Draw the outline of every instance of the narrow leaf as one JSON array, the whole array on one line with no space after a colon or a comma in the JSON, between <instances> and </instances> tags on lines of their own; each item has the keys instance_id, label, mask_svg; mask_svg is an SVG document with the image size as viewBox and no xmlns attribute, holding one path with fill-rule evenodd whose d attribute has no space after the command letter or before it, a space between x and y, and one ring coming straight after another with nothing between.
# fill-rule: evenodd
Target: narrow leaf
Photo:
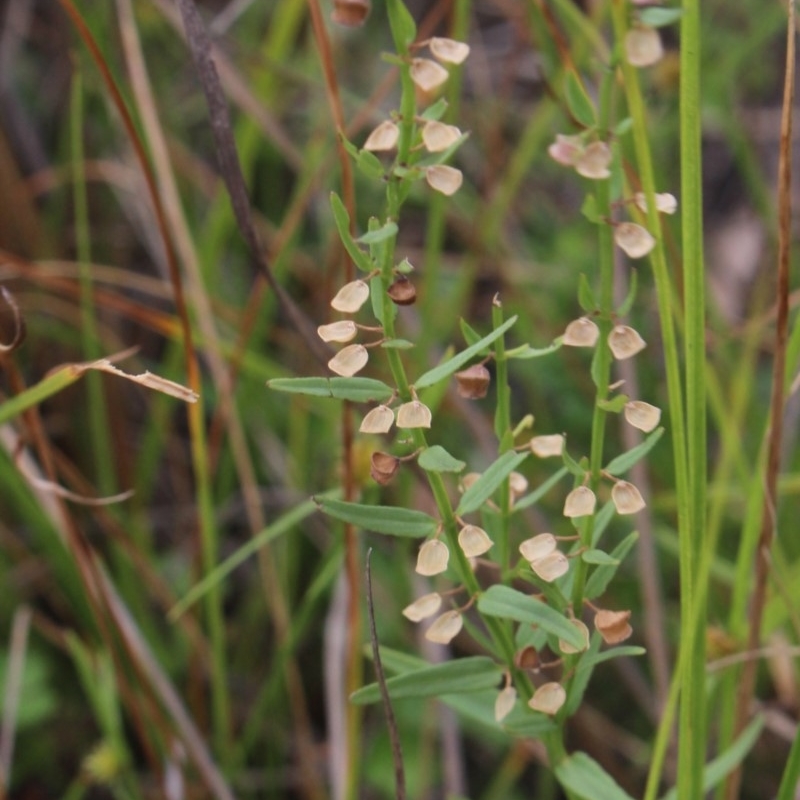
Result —
<instances>
[{"instance_id":1,"label":"narrow leaf","mask_svg":"<svg viewBox=\"0 0 800 800\"><path fill-rule=\"evenodd\" d=\"M620 562L619 561L603 551L598 549L591 549L581 553L581 558L585 563L599 565L618 566Z\"/></svg>"},{"instance_id":2,"label":"narrow leaf","mask_svg":"<svg viewBox=\"0 0 800 800\"><path fill-rule=\"evenodd\" d=\"M376 379L354 377L350 378L337 377L333 378L313 377L303 378L282 378L272 379L266 383L269 388L277 391L346 400L354 402L384 401L389 399L393 393L389 386Z\"/></svg>"},{"instance_id":3,"label":"narrow leaf","mask_svg":"<svg viewBox=\"0 0 800 800\"><path fill-rule=\"evenodd\" d=\"M633 800L597 762L584 753L578 751L560 762L555 768L556 777L562 786L585 800Z\"/></svg>"},{"instance_id":4,"label":"narrow leaf","mask_svg":"<svg viewBox=\"0 0 800 800\"><path fill-rule=\"evenodd\" d=\"M661 27L669 25L679 20L683 13L683 8L662 8L650 7L642 10L639 15L640 19L642 23L651 27Z\"/></svg>"},{"instance_id":5,"label":"narrow leaf","mask_svg":"<svg viewBox=\"0 0 800 800\"><path fill-rule=\"evenodd\" d=\"M464 493L455 513L459 515L464 515L477 510L490 498L504 480L528 457L529 453L525 452L520 453L509 451L499 457Z\"/></svg>"},{"instance_id":6,"label":"narrow leaf","mask_svg":"<svg viewBox=\"0 0 800 800\"><path fill-rule=\"evenodd\" d=\"M629 646L616 646L609 649L598 652L585 654L581 659L576 669L576 673L580 673L586 670L592 669L601 663L620 657L638 657L646 654L646 649L639 646L627 645Z\"/></svg>"},{"instance_id":7,"label":"narrow leaf","mask_svg":"<svg viewBox=\"0 0 800 800\"><path fill-rule=\"evenodd\" d=\"M371 272L374 266L368 255L358 247L350 232L350 219L347 210L342 201L336 193L331 193L331 204L335 223L341 240L346 250L357 267L364 272Z\"/></svg>"},{"instance_id":8,"label":"narrow leaf","mask_svg":"<svg viewBox=\"0 0 800 800\"><path fill-rule=\"evenodd\" d=\"M579 281L578 299L581 307L587 314L593 313L598 307L596 299L585 273L581 273Z\"/></svg>"},{"instance_id":9,"label":"narrow leaf","mask_svg":"<svg viewBox=\"0 0 800 800\"><path fill-rule=\"evenodd\" d=\"M623 474L644 457L655 445L664 433L664 428L660 427L651 433L643 442L627 452L615 458L605 467L604 471L612 475L618 475Z\"/></svg>"},{"instance_id":10,"label":"narrow leaf","mask_svg":"<svg viewBox=\"0 0 800 800\"><path fill-rule=\"evenodd\" d=\"M363 244L372 245L389 239L396 235L398 231L398 227L395 222L390 221L375 230L371 230L360 237L356 241Z\"/></svg>"},{"instance_id":11,"label":"narrow leaf","mask_svg":"<svg viewBox=\"0 0 800 800\"><path fill-rule=\"evenodd\" d=\"M570 112L574 119L587 128L595 127L596 122L596 116L594 107L591 100L586 93L578 77L574 72L571 71L567 74L565 92L567 105Z\"/></svg>"},{"instance_id":12,"label":"narrow leaf","mask_svg":"<svg viewBox=\"0 0 800 800\"><path fill-rule=\"evenodd\" d=\"M561 336L550 345L542 348L533 348L527 344L506 351L506 359L528 360L545 356L557 351L564 345Z\"/></svg>"},{"instance_id":13,"label":"narrow leaf","mask_svg":"<svg viewBox=\"0 0 800 800\"><path fill-rule=\"evenodd\" d=\"M428 471L439 472L460 472L465 468L466 464L462 461L455 458L442 447L437 445L425 449L419 456L418 461L419 466Z\"/></svg>"},{"instance_id":14,"label":"narrow leaf","mask_svg":"<svg viewBox=\"0 0 800 800\"><path fill-rule=\"evenodd\" d=\"M608 585L614 576L619 566L638 539L638 533L634 530L609 554L618 563L614 565L600 565L593 571L588 580L585 589L585 595L587 599L593 599L604 593Z\"/></svg>"},{"instance_id":15,"label":"narrow leaf","mask_svg":"<svg viewBox=\"0 0 800 800\"><path fill-rule=\"evenodd\" d=\"M558 471L532 492L515 501L512 510L514 512L528 507L536 503L554 486L568 474L567 467L561 467Z\"/></svg>"},{"instance_id":16,"label":"narrow leaf","mask_svg":"<svg viewBox=\"0 0 800 800\"><path fill-rule=\"evenodd\" d=\"M341 521L355 525L363 529L389 535L417 538L427 537L436 531L438 524L435 519L420 511L396 507L366 505L317 496L315 500L323 512Z\"/></svg>"}]
</instances>

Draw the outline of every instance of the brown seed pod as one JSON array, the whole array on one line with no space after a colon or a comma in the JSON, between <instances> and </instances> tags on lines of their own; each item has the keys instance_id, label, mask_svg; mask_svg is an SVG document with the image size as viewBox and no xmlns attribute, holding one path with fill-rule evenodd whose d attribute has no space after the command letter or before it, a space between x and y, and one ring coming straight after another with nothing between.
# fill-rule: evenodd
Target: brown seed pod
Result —
<instances>
[{"instance_id":1,"label":"brown seed pod","mask_svg":"<svg viewBox=\"0 0 800 800\"><path fill-rule=\"evenodd\" d=\"M349 27L361 27L365 22L369 14L371 7L370 0L334 0L331 18L334 23Z\"/></svg>"},{"instance_id":2,"label":"brown seed pod","mask_svg":"<svg viewBox=\"0 0 800 800\"><path fill-rule=\"evenodd\" d=\"M459 396L469 399L480 399L486 396L491 378L489 370L482 364L475 364L462 371L455 373L455 377L457 382L457 391Z\"/></svg>"},{"instance_id":3,"label":"brown seed pod","mask_svg":"<svg viewBox=\"0 0 800 800\"><path fill-rule=\"evenodd\" d=\"M535 647L529 645L518 651L515 656L515 663L518 668L525 670L539 671L541 665L541 661L538 653Z\"/></svg>"},{"instance_id":4,"label":"brown seed pod","mask_svg":"<svg viewBox=\"0 0 800 800\"><path fill-rule=\"evenodd\" d=\"M416 290L412 282L403 276L400 276L388 287L387 292L392 301L397 305L403 306L413 304L416 299Z\"/></svg>"},{"instance_id":5,"label":"brown seed pod","mask_svg":"<svg viewBox=\"0 0 800 800\"><path fill-rule=\"evenodd\" d=\"M388 453L377 451L372 454L371 461L370 475L375 481L381 485L386 485L391 481L398 469L400 464L400 459Z\"/></svg>"}]
</instances>

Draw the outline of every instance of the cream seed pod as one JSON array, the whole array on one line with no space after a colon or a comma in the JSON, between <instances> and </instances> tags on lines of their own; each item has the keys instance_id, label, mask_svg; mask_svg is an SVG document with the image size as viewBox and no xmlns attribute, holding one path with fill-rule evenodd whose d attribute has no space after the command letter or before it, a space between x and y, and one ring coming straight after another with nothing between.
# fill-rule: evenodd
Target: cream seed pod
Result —
<instances>
[{"instance_id":1,"label":"cream seed pod","mask_svg":"<svg viewBox=\"0 0 800 800\"><path fill-rule=\"evenodd\" d=\"M432 55L441 62L458 65L464 62L470 53L470 47L466 43L451 39L442 37L432 37L428 44Z\"/></svg>"},{"instance_id":2,"label":"cream seed pod","mask_svg":"<svg viewBox=\"0 0 800 800\"><path fill-rule=\"evenodd\" d=\"M344 377L351 377L360 371L368 363L368 352L364 346L359 344L347 346L337 353L328 363L329 369L338 375Z\"/></svg>"},{"instance_id":3,"label":"cream seed pod","mask_svg":"<svg viewBox=\"0 0 800 800\"><path fill-rule=\"evenodd\" d=\"M463 626L463 616L457 611L451 610L443 613L434 621L425 633L425 638L432 642L445 645L450 643L461 630Z\"/></svg>"},{"instance_id":4,"label":"cream seed pod","mask_svg":"<svg viewBox=\"0 0 800 800\"><path fill-rule=\"evenodd\" d=\"M641 494L635 485L626 481L619 481L614 484L611 493L612 501L618 513L622 515L634 514L645 508L646 504Z\"/></svg>"},{"instance_id":5,"label":"cream seed pod","mask_svg":"<svg viewBox=\"0 0 800 800\"><path fill-rule=\"evenodd\" d=\"M359 280L355 280L344 285L337 293L331 301L330 305L334 309L344 313L353 313L357 312L369 297L370 293L369 286L365 281Z\"/></svg>"},{"instance_id":6,"label":"cream seed pod","mask_svg":"<svg viewBox=\"0 0 800 800\"><path fill-rule=\"evenodd\" d=\"M363 146L364 150L375 152L391 151L396 147L399 137L399 129L398 125L391 121L387 120L378 125L369 135Z\"/></svg>"},{"instance_id":7,"label":"cream seed pod","mask_svg":"<svg viewBox=\"0 0 800 800\"><path fill-rule=\"evenodd\" d=\"M659 425L661 414L661 410L657 407L642 401L629 401L624 408L624 416L627 422L634 427L646 433L655 429Z\"/></svg>"},{"instance_id":8,"label":"cream seed pod","mask_svg":"<svg viewBox=\"0 0 800 800\"><path fill-rule=\"evenodd\" d=\"M509 487L512 499L520 496L527 491L529 484L527 478L519 472L512 471L509 476Z\"/></svg>"},{"instance_id":9,"label":"cream seed pod","mask_svg":"<svg viewBox=\"0 0 800 800\"><path fill-rule=\"evenodd\" d=\"M673 194L667 193L655 193L655 203L657 211L670 215L675 213L677 209L677 201ZM637 192L634 196L634 201L636 205L643 213L647 213L647 201L645 193L641 192Z\"/></svg>"},{"instance_id":10,"label":"cream seed pod","mask_svg":"<svg viewBox=\"0 0 800 800\"><path fill-rule=\"evenodd\" d=\"M548 147L548 153L552 159L563 166L574 167L585 151L585 147L581 137L557 134L556 141Z\"/></svg>"},{"instance_id":11,"label":"cream seed pod","mask_svg":"<svg viewBox=\"0 0 800 800\"><path fill-rule=\"evenodd\" d=\"M540 458L554 457L556 456L560 457L563 452L564 440L564 436L560 434L553 434L549 435L544 435L533 437L530 441L530 448L533 454Z\"/></svg>"},{"instance_id":12,"label":"cream seed pod","mask_svg":"<svg viewBox=\"0 0 800 800\"><path fill-rule=\"evenodd\" d=\"M394 413L387 405L380 405L368 411L361 424L359 430L361 433L374 434L381 434L389 432L394 421Z\"/></svg>"},{"instance_id":13,"label":"cream seed pod","mask_svg":"<svg viewBox=\"0 0 800 800\"><path fill-rule=\"evenodd\" d=\"M529 562L540 560L554 552L557 547L557 541L554 535L550 533L543 533L523 541L519 546L519 550L525 560Z\"/></svg>"},{"instance_id":14,"label":"cream seed pod","mask_svg":"<svg viewBox=\"0 0 800 800\"><path fill-rule=\"evenodd\" d=\"M494 710L495 721L499 723L511 712L516 704L517 698L517 694L516 689L512 686L507 686L500 691L495 701Z\"/></svg>"},{"instance_id":15,"label":"cream seed pod","mask_svg":"<svg viewBox=\"0 0 800 800\"><path fill-rule=\"evenodd\" d=\"M651 252L655 245L655 238L643 227L635 223L627 222L623 222L616 225L614 233L614 239L617 245L631 258L636 259L641 258Z\"/></svg>"},{"instance_id":16,"label":"cream seed pod","mask_svg":"<svg viewBox=\"0 0 800 800\"><path fill-rule=\"evenodd\" d=\"M563 513L565 517L572 518L581 517L590 515L594 512L596 505L596 497L592 490L584 486L579 486L572 490L566 498Z\"/></svg>"},{"instance_id":17,"label":"cream seed pod","mask_svg":"<svg viewBox=\"0 0 800 800\"><path fill-rule=\"evenodd\" d=\"M570 624L578 630L584 643L582 647L578 648L571 644L559 638L559 649L563 655L570 655L582 652L588 649L590 642L590 633L588 628L580 619L571 619Z\"/></svg>"},{"instance_id":18,"label":"cream seed pod","mask_svg":"<svg viewBox=\"0 0 800 800\"><path fill-rule=\"evenodd\" d=\"M555 715L562 706L566 700L566 692L562 686L556 682L548 682L538 688L528 703L529 707L534 710L550 715Z\"/></svg>"},{"instance_id":19,"label":"cream seed pod","mask_svg":"<svg viewBox=\"0 0 800 800\"><path fill-rule=\"evenodd\" d=\"M422 129L422 141L427 151L432 153L437 152L442 152L455 143L462 135L460 129L455 126L447 124L434 120L430 120L425 123Z\"/></svg>"},{"instance_id":20,"label":"cream seed pod","mask_svg":"<svg viewBox=\"0 0 800 800\"><path fill-rule=\"evenodd\" d=\"M432 415L430 409L418 400L414 400L403 404L397 409L396 423L398 427L407 429L414 428L431 428Z\"/></svg>"},{"instance_id":21,"label":"cream seed pod","mask_svg":"<svg viewBox=\"0 0 800 800\"><path fill-rule=\"evenodd\" d=\"M413 622L419 622L436 614L442 605L442 596L434 592L422 596L402 610L402 614L408 619Z\"/></svg>"},{"instance_id":22,"label":"cream seed pod","mask_svg":"<svg viewBox=\"0 0 800 800\"><path fill-rule=\"evenodd\" d=\"M617 360L623 360L631 357L635 355L645 348L646 343L635 329L624 325L617 325L611 331L608 338L608 345Z\"/></svg>"},{"instance_id":23,"label":"cream seed pod","mask_svg":"<svg viewBox=\"0 0 800 800\"><path fill-rule=\"evenodd\" d=\"M607 644L613 645L618 644L627 639L632 635L632 628L629 623L631 613L629 610L621 611L601 610L596 611L594 622L595 627Z\"/></svg>"},{"instance_id":24,"label":"cream seed pod","mask_svg":"<svg viewBox=\"0 0 800 800\"><path fill-rule=\"evenodd\" d=\"M435 539L426 541L420 548L415 571L422 576L430 577L444 572L447 568L449 557L449 551L446 545L440 541Z\"/></svg>"},{"instance_id":25,"label":"cream seed pod","mask_svg":"<svg viewBox=\"0 0 800 800\"><path fill-rule=\"evenodd\" d=\"M567 346L580 347L593 347L596 343L599 337L599 328L594 321L585 316L575 320L571 321L568 325L563 336L563 344Z\"/></svg>"},{"instance_id":26,"label":"cream seed pod","mask_svg":"<svg viewBox=\"0 0 800 800\"><path fill-rule=\"evenodd\" d=\"M414 58L411 63L410 74L412 80L417 87L426 93L432 92L443 84L448 79L449 75L446 69L436 62L429 59L421 58Z\"/></svg>"},{"instance_id":27,"label":"cream seed pod","mask_svg":"<svg viewBox=\"0 0 800 800\"><path fill-rule=\"evenodd\" d=\"M426 180L433 189L447 196L451 196L460 188L463 182L463 175L460 170L446 165L434 165L426 168L425 173Z\"/></svg>"},{"instance_id":28,"label":"cream seed pod","mask_svg":"<svg viewBox=\"0 0 800 800\"><path fill-rule=\"evenodd\" d=\"M465 555L469 558L478 557L484 554L492 547L493 543L486 531L479 527L474 525L465 525L460 531L458 535L458 541L461 548Z\"/></svg>"},{"instance_id":29,"label":"cream seed pod","mask_svg":"<svg viewBox=\"0 0 800 800\"><path fill-rule=\"evenodd\" d=\"M611 174L609 167L612 160L612 152L608 145L604 142L597 141L590 144L575 162L575 170L582 176L594 180L599 180L608 178Z\"/></svg>"},{"instance_id":30,"label":"cream seed pod","mask_svg":"<svg viewBox=\"0 0 800 800\"><path fill-rule=\"evenodd\" d=\"M542 580L548 583L552 582L563 576L569 570L569 561L564 554L557 550L552 553L540 559L530 562L530 565L535 574Z\"/></svg>"},{"instance_id":31,"label":"cream seed pod","mask_svg":"<svg viewBox=\"0 0 800 800\"><path fill-rule=\"evenodd\" d=\"M357 335L357 325L351 320L343 320L319 326L317 329L318 336L325 342L330 342L343 343L351 341Z\"/></svg>"},{"instance_id":32,"label":"cream seed pod","mask_svg":"<svg viewBox=\"0 0 800 800\"><path fill-rule=\"evenodd\" d=\"M654 27L640 25L630 29L626 34L624 44L625 52L628 63L635 67L640 68L648 67L660 61L664 54L664 51L659 32Z\"/></svg>"}]
</instances>

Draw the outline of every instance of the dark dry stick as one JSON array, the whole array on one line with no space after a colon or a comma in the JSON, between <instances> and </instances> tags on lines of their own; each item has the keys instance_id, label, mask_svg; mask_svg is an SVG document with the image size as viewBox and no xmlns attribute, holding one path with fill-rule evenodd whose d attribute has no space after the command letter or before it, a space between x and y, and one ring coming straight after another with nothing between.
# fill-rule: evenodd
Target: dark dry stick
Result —
<instances>
[{"instance_id":1,"label":"dark dry stick","mask_svg":"<svg viewBox=\"0 0 800 800\"><path fill-rule=\"evenodd\" d=\"M375 621L371 579L371 559L372 547L366 554L366 576L369 627L376 679L380 689L391 744L395 775L396 793L397 800L405 800L406 794L404 771L401 746L396 721L391 704L379 651L378 641Z\"/></svg>"}]
</instances>

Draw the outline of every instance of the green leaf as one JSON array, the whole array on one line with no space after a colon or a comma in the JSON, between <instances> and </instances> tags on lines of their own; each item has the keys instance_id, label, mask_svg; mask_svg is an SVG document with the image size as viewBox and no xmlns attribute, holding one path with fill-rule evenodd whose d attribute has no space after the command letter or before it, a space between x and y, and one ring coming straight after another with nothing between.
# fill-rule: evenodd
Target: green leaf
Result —
<instances>
[{"instance_id":1,"label":"green leaf","mask_svg":"<svg viewBox=\"0 0 800 800\"><path fill-rule=\"evenodd\" d=\"M506 359L528 360L548 355L559 350L563 345L563 340L560 336L550 345L543 348L533 348L527 344L506 351Z\"/></svg>"},{"instance_id":2,"label":"green leaf","mask_svg":"<svg viewBox=\"0 0 800 800\"><path fill-rule=\"evenodd\" d=\"M661 27L669 25L679 20L683 13L683 8L656 8L652 7L644 9L640 12L639 17L642 23L651 27Z\"/></svg>"},{"instance_id":3,"label":"green leaf","mask_svg":"<svg viewBox=\"0 0 800 800\"><path fill-rule=\"evenodd\" d=\"M487 499L491 497L503 481L528 457L529 453L525 452L518 453L514 451L508 451L502 455L488 468L480 476L464 493L456 511L456 515L464 515L475 511L481 507Z\"/></svg>"},{"instance_id":4,"label":"green leaf","mask_svg":"<svg viewBox=\"0 0 800 800\"><path fill-rule=\"evenodd\" d=\"M598 763L584 753L578 751L560 762L555 768L555 775L561 785L584 800L633 800L630 796L608 775Z\"/></svg>"},{"instance_id":5,"label":"green leaf","mask_svg":"<svg viewBox=\"0 0 800 800\"><path fill-rule=\"evenodd\" d=\"M539 713L534 713L528 708L518 703L509 715L501 721L501 726L509 733L516 736L525 738L538 739L547 733L557 729L557 723L547 715Z\"/></svg>"},{"instance_id":6,"label":"green leaf","mask_svg":"<svg viewBox=\"0 0 800 800\"><path fill-rule=\"evenodd\" d=\"M644 457L655 445L664 433L664 428L662 427L652 432L643 442L627 452L613 459L604 469L605 472L615 476L623 474Z\"/></svg>"},{"instance_id":7,"label":"green leaf","mask_svg":"<svg viewBox=\"0 0 800 800\"><path fill-rule=\"evenodd\" d=\"M438 697L447 694L454 694L477 691L496 687L502 677L503 669L489 658L484 656L473 656L454 660L420 669L390 678L385 683L391 699ZM373 683L358 690L349 697L352 702L359 705L377 702L381 699L378 683Z\"/></svg>"},{"instance_id":8,"label":"green leaf","mask_svg":"<svg viewBox=\"0 0 800 800\"><path fill-rule=\"evenodd\" d=\"M596 224L601 223L601 216L598 211L595 196L592 194L587 194L581 207L581 214L590 222ZM591 311L597 306L593 306L584 310Z\"/></svg>"},{"instance_id":9,"label":"green leaf","mask_svg":"<svg viewBox=\"0 0 800 800\"><path fill-rule=\"evenodd\" d=\"M410 349L414 347L414 343L408 340L399 338L383 341L380 346L383 348L396 349Z\"/></svg>"},{"instance_id":10,"label":"green leaf","mask_svg":"<svg viewBox=\"0 0 800 800\"><path fill-rule=\"evenodd\" d=\"M387 240L397 235L398 227L396 223L392 221L388 221L382 226L374 230L369 231L357 239L356 241L362 244L372 245Z\"/></svg>"},{"instance_id":11,"label":"green leaf","mask_svg":"<svg viewBox=\"0 0 800 800\"><path fill-rule=\"evenodd\" d=\"M628 396L622 394L616 396L610 400L597 401L598 407L610 413L620 413L629 400Z\"/></svg>"},{"instance_id":12,"label":"green leaf","mask_svg":"<svg viewBox=\"0 0 800 800\"><path fill-rule=\"evenodd\" d=\"M567 74L565 92L567 106L573 118L586 128L591 128L595 126L596 122L596 115L593 103L586 93L578 76L572 70Z\"/></svg>"},{"instance_id":13,"label":"green leaf","mask_svg":"<svg viewBox=\"0 0 800 800\"><path fill-rule=\"evenodd\" d=\"M428 448L421 453L418 459L419 466L428 471L439 472L460 472L465 468L466 464L462 461L455 458L442 447L437 444Z\"/></svg>"},{"instance_id":14,"label":"green leaf","mask_svg":"<svg viewBox=\"0 0 800 800\"><path fill-rule=\"evenodd\" d=\"M363 529L389 535L417 538L424 538L434 533L438 526L438 521L424 513L417 510L386 506L375 506L316 496L315 500L321 511L330 516Z\"/></svg>"},{"instance_id":15,"label":"green leaf","mask_svg":"<svg viewBox=\"0 0 800 800\"><path fill-rule=\"evenodd\" d=\"M331 195L331 204L335 223L341 240L346 250L357 267L364 272L371 272L374 268L374 264L368 255L358 247L350 232L350 219L347 210L342 201L337 194L332 192Z\"/></svg>"},{"instance_id":16,"label":"green leaf","mask_svg":"<svg viewBox=\"0 0 800 800\"><path fill-rule=\"evenodd\" d=\"M423 120L430 121L438 121L443 117L448 107L448 103L446 98L442 97L434 103L426 108L424 112L420 115Z\"/></svg>"},{"instance_id":17,"label":"green leaf","mask_svg":"<svg viewBox=\"0 0 800 800\"><path fill-rule=\"evenodd\" d=\"M563 614L551 606L535 598L503 585L497 584L485 591L478 599L478 609L482 614L509 619L536 626L578 648L585 646L585 642L580 634Z\"/></svg>"},{"instance_id":18,"label":"green leaf","mask_svg":"<svg viewBox=\"0 0 800 800\"><path fill-rule=\"evenodd\" d=\"M620 562L602 550L596 549L590 549L585 551L581 555L581 559L587 564L611 566L618 566Z\"/></svg>"},{"instance_id":19,"label":"green leaf","mask_svg":"<svg viewBox=\"0 0 800 800\"><path fill-rule=\"evenodd\" d=\"M460 320L460 328L463 336L468 346L473 345L480 341L481 337L479 333L472 328L462 317ZM477 354L480 355L484 355L488 354L488 347L485 352Z\"/></svg>"},{"instance_id":20,"label":"green leaf","mask_svg":"<svg viewBox=\"0 0 800 800\"><path fill-rule=\"evenodd\" d=\"M409 45L413 42L416 36L416 25L412 16L402 1L403 0L387 0L387 8L392 34L397 50L402 54L406 53Z\"/></svg>"},{"instance_id":21,"label":"green leaf","mask_svg":"<svg viewBox=\"0 0 800 800\"><path fill-rule=\"evenodd\" d=\"M598 306L594 293L585 274L581 273L579 281L578 300L581 307L585 312L590 314L594 312Z\"/></svg>"},{"instance_id":22,"label":"green leaf","mask_svg":"<svg viewBox=\"0 0 800 800\"><path fill-rule=\"evenodd\" d=\"M385 175L386 169L380 160L371 152L367 150L360 150L355 159L357 169L366 177L371 180L381 180Z\"/></svg>"},{"instance_id":23,"label":"green leaf","mask_svg":"<svg viewBox=\"0 0 800 800\"><path fill-rule=\"evenodd\" d=\"M303 378L278 378L267 381L267 386L272 390L290 393L347 400L354 402L385 401L391 398L393 394L392 389L381 381L375 379L354 377L350 378L338 377L331 378L315 377L305 377Z\"/></svg>"},{"instance_id":24,"label":"green leaf","mask_svg":"<svg viewBox=\"0 0 800 800\"><path fill-rule=\"evenodd\" d=\"M562 451L562 460L568 471L576 477L582 479L585 475L586 471L582 465L570 456L570 455L565 445Z\"/></svg>"},{"instance_id":25,"label":"green leaf","mask_svg":"<svg viewBox=\"0 0 800 800\"><path fill-rule=\"evenodd\" d=\"M500 326L474 344L450 359L440 364L422 375L414 383L415 388L420 389L434 384L452 375L475 356L481 353L481 351L500 337L516 322L517 316L512 316Z\"/></svg>"},{"instance_id":26,"label":"green leaf","mask_svg":"<svg viewBox=\"0 0 800 800\"><path fill-rule=\"evenodd\" d=\"M585 586L585 597L590 600L602 595L615 574L619 566L638 539L638 533L634 530L610 553L611 557L618 562L617 565L600 565L591 574Z\"/></svg>"},{"instance_id":27,"label":"green leaf","mask_svg":"<svg viewBox=\"0 0 800 800\"><path fill-rule=\"evenodd\" d=\"M567 467L561 467L556 473L549 478L535 490L515 501L512 509L512 513L528 507L536 503L554 486L568 474Z\"/></svg>"},{"instance_id":28,"label":"green leaf","mask_svg":"<svg viewBox=\"0 0 800 800\"><path fill-rule=\"evenodd\" d=\"M620 657L638 657L647 653L644 647L630 645L628 646L616 646L603 651L585 654L581 659L576 669L576 673L582 673L583 671L592 669L601 663Z\"/></svg>"},{"instance_id":29,"label":"green leaf","mask_svg":"<svg viewBox=\"0 0 800 800\"><path fill-rule=\"evenodd\" d=\"M623 317L627 316L635 298L638 286L638 271L634 268L631 272L630 284L625 298L617 310L618 316Z\"/></svg>"},{"instance_id":30,"label":"green leaf","mask_svg":"<svg viewBox=\"0 0 800 800\"><path fill-rule=\"evenodd\" d=\"M624 117L614 128L614 132L615 136L619 138L625 134L632 129L633 125L633 121L631 117Z\"/></svg>"}]
</instances>

